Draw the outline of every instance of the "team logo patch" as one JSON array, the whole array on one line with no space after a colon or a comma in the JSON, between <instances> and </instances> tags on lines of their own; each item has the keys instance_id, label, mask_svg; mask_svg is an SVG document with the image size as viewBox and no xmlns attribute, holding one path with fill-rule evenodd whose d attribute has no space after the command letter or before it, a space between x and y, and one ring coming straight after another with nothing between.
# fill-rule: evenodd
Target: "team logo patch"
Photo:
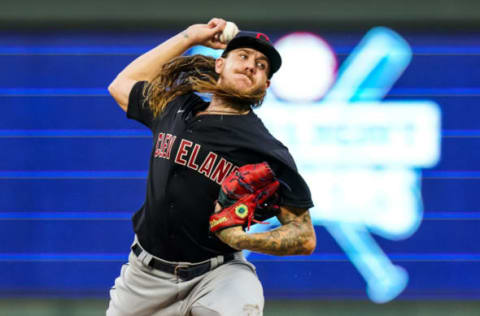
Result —
<instances>
[{"instance_id":1,"label":"team logo patch","mask_svg":"<svg viewBox=\"0 0 480 316\"><path fill-rule=\"evenodd\" d=\"M268 36L266 34L262 33L257 33L256 37L257 39L261 39L265 40L269 42L270 40Z\"/></svg>"},{"instance_id":2,"label":"team logo patch","mask_svg":"<svg viewBox=\"0 0 480 316\"><path fill-rule=\"evenodd\" d=\"M238 217L243 219L244 218L248 215L248 207L244 204L239 204L235 209L235 213Z\"/></svg>"}]
</instances>

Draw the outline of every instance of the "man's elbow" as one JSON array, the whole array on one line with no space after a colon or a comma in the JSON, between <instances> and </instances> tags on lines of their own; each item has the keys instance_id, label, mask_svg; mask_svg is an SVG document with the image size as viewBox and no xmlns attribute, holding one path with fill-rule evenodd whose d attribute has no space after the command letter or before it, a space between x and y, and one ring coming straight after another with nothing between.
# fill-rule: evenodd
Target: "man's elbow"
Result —
<instances>
[{"instance_id":1,"label":"man's elbow","mask_svg":"<svg viewBox=\"0 0 480 316\"><path fill-rule=\"evenodd\" d=\"M114 99L119 106L125 111L127 111L128 101L128 97L124 90L123 92L122 86L117 77L108 87L108 90L110 94Z\"/></svg>"},{"instance_id":2,"label":"man's elbow","mask_svg":"<svg viewBox=\"0 0 480 316\"><path fill-rule=\"evenodd\" d=\"M116 88L116 81L114 81L116 80L112 81L108 87L108 90L111 96L114 97L114 95L117 93Z\"/></svg>"},{"instance_id":3,"label":"man's elbow","mask_svg":"<svg viewBox=\"0 0 480 316\"><path fill-rule=\"evenodd\" d=\"M314 230L312 230L309 234L305 241L303 245L304 253L302 254L306 255L310 255L315 251L316 247L316 235Z\"/></svg>"}]
</instances>

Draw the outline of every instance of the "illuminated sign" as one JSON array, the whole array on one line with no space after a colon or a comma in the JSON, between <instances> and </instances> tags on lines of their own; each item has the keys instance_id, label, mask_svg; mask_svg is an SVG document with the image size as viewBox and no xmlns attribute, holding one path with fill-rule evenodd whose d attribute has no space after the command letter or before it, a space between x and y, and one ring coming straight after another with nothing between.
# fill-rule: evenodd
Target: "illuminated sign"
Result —
<instances>
[{"instance_id":1,"label":"illuminated sign","mask_svg":"<svg viewBox=\"0 0 480 316\"><path fill-rule=\"evenodd\" d=\"M275 75L272 81L272 90L277 98L287 100L290 102L309 102L316 101L323 97L336 79L337 63L336 57L329 45L322 38L310 33L294 33L296 34L286 36L278 40L275 44L276 48L281 52L282 58L282 67Z\"/></svg>"}]
</instances>

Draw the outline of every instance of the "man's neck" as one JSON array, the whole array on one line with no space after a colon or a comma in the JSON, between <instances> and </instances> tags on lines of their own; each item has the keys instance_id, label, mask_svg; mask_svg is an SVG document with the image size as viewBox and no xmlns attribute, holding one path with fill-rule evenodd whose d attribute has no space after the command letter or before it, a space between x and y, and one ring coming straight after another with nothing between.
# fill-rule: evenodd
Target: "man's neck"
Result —
<instances>
[{"instance_id":1,"label":"man's neck","mask_svg":"<svg viewBox=\"0 0 480 316\"><path fill-rule=\"evenodd\" d=\"M206 113L213 113L230 114L234 115L243 114L248 114L250 111L250 109L241 109L233 105L226 103L224 99L221 98L213 95L210 103L208 107L203 111L201 112Z\"/></svg>"}]
</instances>

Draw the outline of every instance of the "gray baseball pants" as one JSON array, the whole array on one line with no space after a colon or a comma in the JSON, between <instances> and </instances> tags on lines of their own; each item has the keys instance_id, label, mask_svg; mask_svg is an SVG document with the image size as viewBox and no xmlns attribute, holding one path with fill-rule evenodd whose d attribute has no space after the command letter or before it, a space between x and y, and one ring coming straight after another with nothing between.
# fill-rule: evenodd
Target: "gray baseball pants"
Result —
<instances>
[{"instance_id":1,"label":"gray baseball pants","mask_svg":"<svg viewBox=\"0 0 480 316\"><path fill-rule=\"evenodd\" d=\"M234 260L218 266L206 273L188 281L184 281L175 275L151 268L148 263L153 256L144 251L138 257L131 251L128 262L122 266L120 275L115 281L115 285L110 291L110 301L106 316L141 316L146 315L159 316L182 315L201 316L230 315L234 316L247 315L262 315L264 303L263 289L252 264L245 260L241 252L236 253ZM217 265L214 261L213 266Z\"/></svg>"}]
</instances>

